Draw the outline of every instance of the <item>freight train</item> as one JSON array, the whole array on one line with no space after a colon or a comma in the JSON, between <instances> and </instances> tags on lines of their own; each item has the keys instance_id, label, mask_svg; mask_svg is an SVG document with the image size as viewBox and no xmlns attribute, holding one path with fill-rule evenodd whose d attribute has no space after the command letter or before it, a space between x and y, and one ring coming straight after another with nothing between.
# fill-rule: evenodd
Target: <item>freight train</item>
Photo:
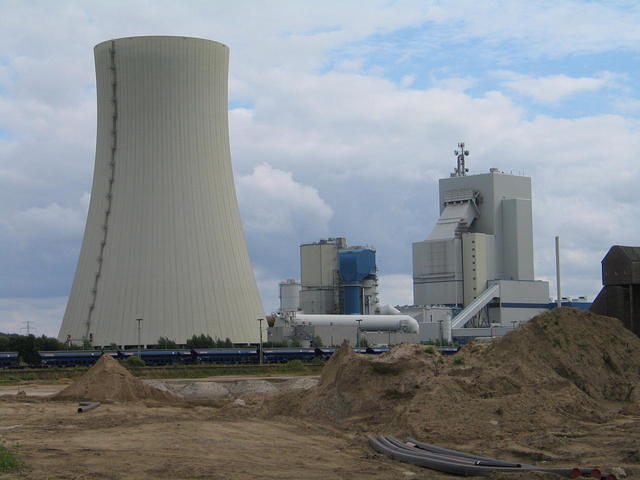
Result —
<instances>
[{"instance_id":1,"label":"freight train","mask_svg":"<svg viewBox=\"0 0 640 480\"><path fill-rule=\"evenodd\" d=\"M149 366L205 364L260 364L260 349L255 347L245 348L205 348L183 349L142 349L138 355L138 350L74 350L42 351L38 352L38 361L28 366L35 368L60 367L92 366L103 355L109 355L122 361L132 356L138 356ZM286 363L293 360L308 362L316 360L328 360L335 351L335 347L324 347L320 348L262 348L262 361L267 364ZM18 352L0 352L0 368L17 368L21 367ZM388 347L353 348L355 353L364 354L381 354L389 351ZM452 354L458 351L458 347L437 347L442 354Z\"/></svg>"}]
</instances>

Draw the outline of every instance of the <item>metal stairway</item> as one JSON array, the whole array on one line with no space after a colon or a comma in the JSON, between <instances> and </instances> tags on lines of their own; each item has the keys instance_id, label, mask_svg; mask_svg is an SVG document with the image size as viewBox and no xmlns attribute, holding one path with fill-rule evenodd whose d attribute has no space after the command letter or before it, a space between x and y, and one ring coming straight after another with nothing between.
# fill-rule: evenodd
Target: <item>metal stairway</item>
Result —
<instances>
[{"instance_id":1,"label":"metal stairway","mask_svg":"<svg viewBox=\"0 0 640 480\"><path fill-rule=\"evenodd\" d=\"M495 298L500 296L500 289L499 282L490 286L485 290L475 299L452 319L451 328L461 328L469 321L485 306Z\"/></svg>"}]
</instances>

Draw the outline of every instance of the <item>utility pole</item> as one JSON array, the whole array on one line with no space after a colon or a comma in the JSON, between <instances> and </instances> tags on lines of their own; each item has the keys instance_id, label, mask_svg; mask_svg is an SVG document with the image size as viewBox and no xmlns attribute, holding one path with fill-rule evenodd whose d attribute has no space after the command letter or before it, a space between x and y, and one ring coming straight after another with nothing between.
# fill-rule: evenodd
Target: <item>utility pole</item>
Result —
<instances>
[{"instance_id":1,"label":"utility pole","mask_svg":"<svg viewBox=\"0 0 640 480\"><path fill-rule=\"evenodd\" d=\"M24 322L26 325L25 327L21 328L21 330L26 330L27 332L27 336L31 334L31 326L33 322L29 320L28 320Z\"/></svg>"},{"instance_id":2,"label":"utility pole","mask_svg":"<svg viewBox=\"0 0 640 480\"><path fill-rule=\"evenodd\" d=\"M138 351L137 349L138 358L141 358L141 334L143 318L137 318L136 321L138 325Z\"/></svg>"},{"instance_id":3,"label":"utility pole","mask_svg":"<svg viewBox=\"0 0 640 480\"><path fill-rule=\"evenodd\" d=\"M357 319L356 322L358 323L357 330L357 334L356 339L357 347L360 347L360 330L361 322L364 320L360 319Z\"/></svg>"},{"instance_id":4,"label":"utility pole","mask_svg":"<svg viewBox=\"0 0 640 480\"><path fill-rule=\"evenodd\" d=\"M259 353L259 364L262 365L263 363L263 343L262 326L262 322L265 318L258 318L259 326L259 336L260 340Z\"/></svg>"},{"instance_id":5,"label":"utility pole","mask_svg":"<svg viewBox=\"0 0 640 480\"><path fill-rule=\"evenodd\" d=\"M561 289L560 276L560 245L559 236L555 236L555 243L556 265L556 272L557 294L557 308L560 308L562 305Z\"/></svg>"}]
</instances>

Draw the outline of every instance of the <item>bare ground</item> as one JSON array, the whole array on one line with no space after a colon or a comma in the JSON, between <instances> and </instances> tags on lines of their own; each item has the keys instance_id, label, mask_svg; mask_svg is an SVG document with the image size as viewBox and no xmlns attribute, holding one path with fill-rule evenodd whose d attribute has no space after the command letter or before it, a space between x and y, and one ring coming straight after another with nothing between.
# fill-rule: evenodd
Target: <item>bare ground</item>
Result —
<instances>
[{"instance_id":1,"label":"bare ground","mask_svg":"<svg viewBox=\"0 0 640 480\"><path fill-rule=\"evenodd\" d=\"M186 408L137 403L104 405L84 414L75 413L77 404L72 402L24 401L5 398L0 404L0 435L6 446L15 450L28 467L22 471L5 477L45 480L86 479L130 480L155 478L176 480L187 479L358 479L429 478L418 468L393 462L372 453L362 438L337 430L290 419L282 422L242 418L244 414L220 416L218 408L201 406Z\"/></svg>"}]
</instances>

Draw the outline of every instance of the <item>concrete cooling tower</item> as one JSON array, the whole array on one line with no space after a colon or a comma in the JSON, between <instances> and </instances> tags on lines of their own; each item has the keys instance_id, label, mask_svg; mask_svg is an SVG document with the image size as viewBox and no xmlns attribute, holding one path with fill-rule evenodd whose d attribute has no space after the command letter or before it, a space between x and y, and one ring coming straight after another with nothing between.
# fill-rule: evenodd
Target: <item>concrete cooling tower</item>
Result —
<instances>
[{"instance_id":1,"label":"concrete cooling tower","mask_svg":"<svg viewBox=\"0 0 640 480\"><path fill-rule=\"evenodd\" d=\"M194 334L206 334L238 343L259 341L259 325L256 319L264 315L245 243L236 197L230 157L227 110L228 46L212 41L192 38L155 36L116 39L98 44L95 48L97 87L97 144L92 194L81 252L59 339L91 339L94 345L137 345L139 323L142 344L155 344L161 335L182 344Z\"/></svg>"}]
</instances>

